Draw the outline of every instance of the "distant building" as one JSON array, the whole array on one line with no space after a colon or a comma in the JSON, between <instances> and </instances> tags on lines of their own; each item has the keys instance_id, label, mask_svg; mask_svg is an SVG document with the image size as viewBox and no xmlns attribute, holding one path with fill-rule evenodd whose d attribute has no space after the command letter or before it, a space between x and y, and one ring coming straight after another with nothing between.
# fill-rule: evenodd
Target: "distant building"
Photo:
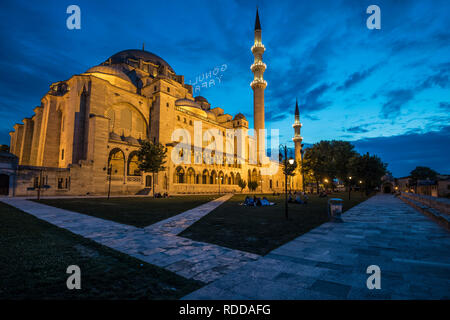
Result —
<instances>
[{"instance_id":1,"label":"distant building","mask_svg":"<svg viewBox=\"0 0 450 320\"><path fill-rule=\"evenodd\" d=\"M411 192L419 194L437 197L450 197L450 175L437 175L435 180L426 179L417 181L417 185L413 185L411 181L411 177L409 176L396 179L396 187L399 191L404 192Z\"/></svg>"}]
</instances>

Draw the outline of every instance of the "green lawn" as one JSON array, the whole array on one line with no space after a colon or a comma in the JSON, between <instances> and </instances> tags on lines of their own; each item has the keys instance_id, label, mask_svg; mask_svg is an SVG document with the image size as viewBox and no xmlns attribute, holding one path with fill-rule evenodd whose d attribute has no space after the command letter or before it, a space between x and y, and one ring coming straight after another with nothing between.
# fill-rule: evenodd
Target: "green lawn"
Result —
<instances>
[{"instance_id":1,"label":"green lawn","mask_svg":"<svg viewBox=\"0 0 450 320\"><path fill-rule=\"evenodd\" d=\"M284 205L284 196L266 196L271 201L277 204L269 207L247 207L238 205L244 201L245 195L236 195L228 201L201 219L184 231L179 235L193 240L211 243L231 248L263 255L285 243L305 233L327 221L327 204L328 198L320 198L316 195L310 195L308 205L289 204L289 220L285 220ZM344 211L367 199L365 195L359 192L355 192L351 194L351 201L348 200L348 194L344 193L328 195L330 197L337 197L344 200Z\"/></svg>"},{"instance_id":2,"label":"green lawn","mask_svg":"<svg viewBox=\"0 0 450 320\"><path fill-rule=\"evenodd\" d=\"M98 244L92 241L50 224L0 202L0 299L177 299L201 287L199 282L185 279L173 273L141 261ZM81 290L68 290L66 286L67 277L66 270L69 265L78 265L81 270Z\"/></svg>"},{"instance_id":3,"label":"green lawn","mask_svg":"<svg viewBox=\"0 0 450 320\"><path fill-rule=\"evenodd\" d=\"M104 219L111 220L119 223L131 225L138 227L144 227L178 214L212 200L216 199L219 195L197 195L193 196L176 196L168 198L138 197L132 197L128 198L124 197L105 199L107 198L81 198L59 199L43 199L38 202L56 207L89 215Z\"/></svg>"}]
</instances>

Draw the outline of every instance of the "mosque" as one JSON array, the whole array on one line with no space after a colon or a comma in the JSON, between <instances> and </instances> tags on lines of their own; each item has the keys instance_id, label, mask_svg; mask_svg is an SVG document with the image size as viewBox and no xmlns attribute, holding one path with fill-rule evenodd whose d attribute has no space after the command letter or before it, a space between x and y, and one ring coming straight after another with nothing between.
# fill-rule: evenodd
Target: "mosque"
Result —
<instances>
[{"instance_id":1,"label":"mosque","mask_svg":"<svg viewBox=\"0 0 450 320\"><path fill-rule=\"evenodd\" d=\"M224 112L222 108L213 106L202 96L194 96L192 86L185 83L183 75L178 75L167 62L155 54L142 50L126 50L115 54L99 65L69 79L51 84L49 92L41 99L41 105L35 108L33 116L14 126L14 130L10 132L10 154L0 153L0 177L2 193L14 196L33 196L38 188L43 195L105 195L110 187L111 194L148 194L154 185L155 192L174 194L199 193L238 192L238 180L258 182L257 192L280 192L284 190L284 176L281 167L275 172L266 175L263 170L274 163L266 157L265 138L263 134L248 136L248 120L241 112L233 116ZM179 163L170 155L180 142L173 134L176 129L184 129L193 136L195 125L201 124L202 130L214 129L228 141L237 141L234 130L244 132L242 143L236 143L231 149L224 147L225 152L214 157L223 157L223 161L206 162L201 158L209 141L201 141L200 146L192 144L188 146L191 161ZM262 59L265 48L262 43L260 18L257 11L255 20L254 41L251 51L255 60L251 67L254 77L250 85L253 91L254 102L253 111L255 134L265 127L265 115L264 93L267 83L262 76L267 68ZM167 149L167 159L163 170L154 175L139 170L137 153L143 140L162 143ZM298 190L303 187L300 172L301 144L299 110L296 104L294 128L295 157L298 163L297 174L289 180L289 189ZM256 155L257 161L249 161Z\"/></svg>"}]
</instances>

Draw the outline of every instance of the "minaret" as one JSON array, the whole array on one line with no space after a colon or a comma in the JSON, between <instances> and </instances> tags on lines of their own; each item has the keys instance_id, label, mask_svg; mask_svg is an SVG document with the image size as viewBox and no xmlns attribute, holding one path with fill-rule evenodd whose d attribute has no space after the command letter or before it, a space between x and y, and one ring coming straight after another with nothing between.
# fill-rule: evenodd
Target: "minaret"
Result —
<instances>
[{"instance_id":1,"label":"minaret","mask_svg":"<svg viewBox=\"0 0 450 320\"><path fill-rule=\"evenodd\" d=\"M297 172L295 176L294 180L298 186L296 184L295 187L296 189L303 188L302 183L301 165L302 153L301 155L302 149L302 142L303 138L301 137L301 133L300 133L302 125L300 121L298 102L296 99L295 114L295 120L293 125L294 131L294 135L293 139L295 146L295 159L297 163Z\"/></svg>"},{"instance_id":2,"label":"minaret","mask_svg":"<svg viewBox=\"0 0 450 320\"><path fill-rule=\"evenodd\" d=\"M250 84L254 94L254 122L255 136L257 139L257 148L258 162L261 163L266 154L265 149L265 136L260 130L265 128L264 101L264 91L268 83L262 78L267 65L262 62L262 56L265 50L265 48L261 40L261 28L258 11L258 8L256 14L254 37L254 44L251 49L254 56L254 62L250 68L254 75L254 79Z\"/></svg>"}]
</instances>

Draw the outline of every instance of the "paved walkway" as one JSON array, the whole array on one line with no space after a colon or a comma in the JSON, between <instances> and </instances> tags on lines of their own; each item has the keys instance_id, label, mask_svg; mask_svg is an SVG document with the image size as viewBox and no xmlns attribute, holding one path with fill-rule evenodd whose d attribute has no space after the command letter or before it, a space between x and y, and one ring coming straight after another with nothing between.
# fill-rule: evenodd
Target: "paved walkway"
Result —
<instances>
[{"instance_id":1,"label":"paved walkway","mask_svg":"<svg viewBox=\"0 0 450 320\"><path fill-rule=\"evenodd\" d=\"M1 198L0 200L38 218L109 247L147 262L164 268L185 277L208 283L217 279L251 261L258 259L257 255L227 248L211 244L193 241L189 239L177 236L177 234L211 211L230 198L230 194L217 199L146 228L138 228L78 213L49 206L24 199L16 198Z\"/></svg>"},{"instance_id":2,"label":"paved walkway","mask_svg":"<svg viewBox=\"0 0 450 320\"><path fill-rule=\"evenodd\" d=\"M450 233L428 218L393 196L387 195L377 195L349 210L343 215L344 223L326 223L306 234L276 249L257 261L249 263L237 270L184 297L184 299L450 299ZM369 265L378 265L381 270L381 290L368 290L366 284L367 277L366 270Z\"/></svg>"}]
</instances>

